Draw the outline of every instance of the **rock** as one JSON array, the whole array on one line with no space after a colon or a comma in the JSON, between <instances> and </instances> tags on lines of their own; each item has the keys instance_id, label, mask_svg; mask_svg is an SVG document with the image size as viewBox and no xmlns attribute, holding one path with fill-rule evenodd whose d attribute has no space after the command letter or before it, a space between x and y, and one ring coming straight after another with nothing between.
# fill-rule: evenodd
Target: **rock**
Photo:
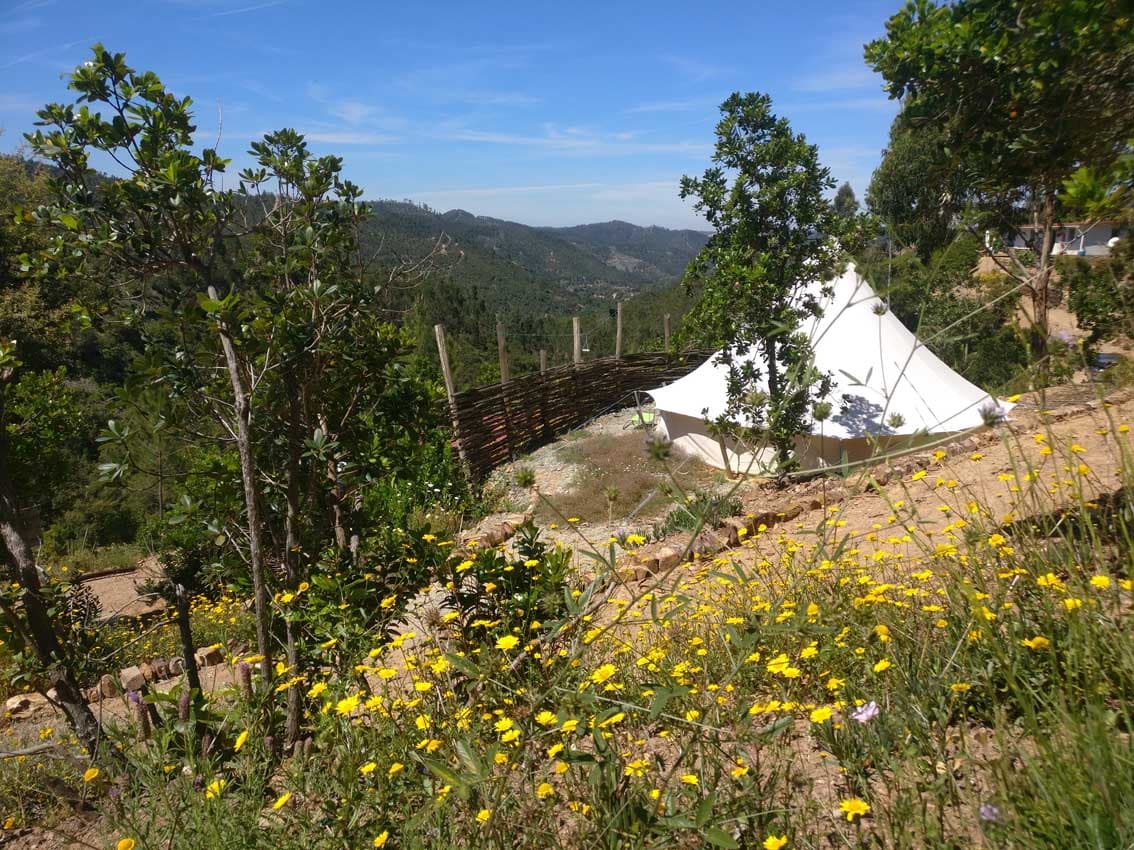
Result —
<instances>
[{"instance_id":1,"label":"rock","mask_svg":"<svg viewBox=\"0 0 1134 850\"><path fill-rule=\"evenodd\" d=\"M5 711L10 714L14 715L28 710L31 706L31 701L28 695L16 695L8 699L5 704Z\"/></svg>"},{"instance_id":2,"label":"rock","mask_svg":"<svg viewBox=\"0 0 1134 850\"><path fill-rule=\"evenodd\" d=\"M109 674L104 674L99 681L98 688L103 699L108 699L118 695L119 689L113 677Z\"/></svg>"},{"instance_id":3,"label":"rock","mask_svg":"<svg viewBox=\"0 0 1134 850\"><path fill-rule=\"evenodd\" d=\"M743 540L747 539L751 532L746 519L739 517L726 517L723 522L723 528L727 535L728 543L730 547L738 546Z\"/></svg>"},{"instance_id":4,"label":"rock","mask_svg":"<svg viewBox=\"0 0 1134 850\"><path fill-rule=\"evenodd\" d=\"M766 511L755 514L751 518L751 527L754 533L758 533L762 525L765 529L770 528L775 525L777 521L777 517L775 513L770 511Z\"/></svg>"},{"instance_id":5,"label":"rock","mask_svg":"<svg viewBox=\"0 0 1134 850\"><path fill-rule=\"evenodd\" d=\"M135 665L120 670L119 679L123 690L128 692L133 691L140 691L144 688L146 681L145 677L139 666Z\"/></svg>"},{"instance_id":6,"label":"rock","mask_svg":"<svg viewBox=\"0 0 1134 850\"><path fill-rule=\"evenodd\" d=\"M696 556L705 557L714 555L724 548L724 542L719 535L712 531L708 531L701 534L695 539L690 547L690 553Z\"/></svg>"},{"instance_id":7,"label":"rock","mask_svg":"<svg viewBox=\"0 0 1134 850\"><path fill-rule=\"evenodd\" d=\"M5 705L8 713L14 716L33 714L43 708L48 707L48 699L41 694L20 694L10 697Z\"/></svg>"},{"instance_id":8,"label":"rock","mask_svg":"<svg viewBox=\"0 0 1134 850\"><path fill-rule=\"evenodd\" d=\"M657 572L662 573L667 572L677 566L681 560L681 552L670 547L664 547L657 552Z\"/></svg>"},{"instance_id":9,"label":"rock","mask_svg":"<svg viewBox=\"0 0 1134 850\"><path fill-rule=\"evenodd\" d=\"M223 660L224 654L221 646L217 645L207 647L198 649L196 653L196 660L199 667L208 667L220 664Z\"/></svg>"},{"instance_id":10,"label":"rock","mask_svg":"<svg viewBox=\"0 0 1134 850\"><path fill-rule=\"evenodd\" d=\"M780 520L784 522L793 520L799 516L804 512L806 506L800 503L796 503L786 507L779 513Z\"/></svg>"},{"instance_id":11,"label":"rock","mask_svg":"<svg viewBox=\"0 0 1134 850\"><path fill-rule=\"evenodd\" d=\"M639 580L659 571L659 558L655 555L639 555L638 560L638 564L634 571L635 578Z\"/></svg>"}]
</instances>

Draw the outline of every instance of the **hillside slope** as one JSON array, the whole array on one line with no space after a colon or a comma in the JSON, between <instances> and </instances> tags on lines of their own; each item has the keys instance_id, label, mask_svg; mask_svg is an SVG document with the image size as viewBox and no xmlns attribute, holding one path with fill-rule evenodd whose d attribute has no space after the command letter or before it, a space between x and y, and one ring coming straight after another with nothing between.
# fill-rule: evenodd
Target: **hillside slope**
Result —
<instances>
[{"instance_id":1,"label":"hillside slope","mask_svg":"<svg viewBox=\"0 0 1134 850\"><path fill-rule=\"evenodd\" d=\"M641 228L622 221L560 229L534 227L457 210L441 213L413 203L381 200L372 204L373 213L364 236L367 247L390 255L419 256L442 233L451 238L457 257L449 264L455 282L478 293L492 309L522 315L570 312L590 308L663 287L676 280L703 243L704 236L693 231L670 231L663 228Z\"/></svg>"},{"instance_id":2,"label":"hillside slope","mask_svg":"<svg viewBox=\"0 0 1134 850\"><path fill-rule=\"evenodd\" d=\"M688 264L708 240L708 233L692 230L672 230L656 226L642 227L623 221L614 221L558 228L540 228L545 232L559 237L602 258L609 266L632 274L671 279L680 278Z\"/></svg>"}]
</instances>

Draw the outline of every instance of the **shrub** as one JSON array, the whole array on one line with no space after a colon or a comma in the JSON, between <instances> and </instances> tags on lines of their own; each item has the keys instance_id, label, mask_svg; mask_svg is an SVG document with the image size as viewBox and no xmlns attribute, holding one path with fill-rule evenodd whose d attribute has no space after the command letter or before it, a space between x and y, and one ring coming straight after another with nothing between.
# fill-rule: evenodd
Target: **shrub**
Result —
<instances>
[{"instance_id":1,"label":"shrub","mask_svg":"<svg viewBox=\"0 0 1134 850\"><path fill-rule=\"evenodd\" d=\"M726 518L741 513L743 506L740 500L732 493L699 492L688 497L685 503L675 505L660 522L655 524L651 531L651 537L657 541L679 531L693 532L699 528L716 528Z\"/></svg>"}]
</instances>

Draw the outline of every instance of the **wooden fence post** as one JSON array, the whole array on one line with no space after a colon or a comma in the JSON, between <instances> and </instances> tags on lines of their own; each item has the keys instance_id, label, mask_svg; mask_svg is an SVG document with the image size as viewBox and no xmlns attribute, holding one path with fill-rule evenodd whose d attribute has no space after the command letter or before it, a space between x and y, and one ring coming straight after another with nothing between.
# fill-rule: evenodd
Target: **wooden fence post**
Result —
<instances>
[{"instance_id":1,"label":"wooden fence post","mask_svg":"<svg viewBox=\"0 0 1134 850\"><path fill-rule=\"evenodd\" d=\"M622 355L622 330L623 326L622 317L623 303L619 302L616 308L616 324L615 347L615 359L621 359Z\"/></svg>"},{"instance_id":2,"label":"wooden fence post","mask_svg":"<svg viewBox=\"0 0 1134 850\"><path fill-rule=\"evenodd\" d=\"M542 439L549 440L555 435L550 425L547 410L549 403L545 373L548 369L548 358L546 349L540 348L539 353L539 374L538 378L540 390L539 399L539 409L542 435Z\"/></svg>"},{"instance_id":3,"label":"wooden fence post","mask_svg":"<svg viewBox=\"0 0 1134 850\"><path fill-rule=\"evenodd\" d=\"M459 458L466 475L470 475L471 471L462 438L457 405L455 398L455 386L448 357L445 333L443 324L437 323L435 327L435 334L445 386L455 440L457 444Z\"/></svg>"},{"instance_id":4,"label":"wooden fence post","mask_svg":"<svg viewBox=\"0 0 1134 850\"><path fill-rule=\"evenodd\" d=\"M572 318L573 334L573 361L576 366L582 363L582 350L581 341L580 318L576 316Z\"/></svg>"},{"instance_id":5,"label":"wooden fence post","mask_svg":"<svg viewBox=\"0 0 1134 850\"><path fill-rule=\"evenodd\" d=\"M664 339L664 350L668 355L670 347L671 332L670 325L670 314L666 313L663 317Z\"/></svg>"},{"instance_id":6,"label":"wooden fence post","mask_svg":"<svg viewBox=\"0 0 1134 850\"><path fill-rule=\"evenodd\" d=\"M499 364L502 384L506 384L511 380L510 369L506 347L504 322L498 320L496 326L496 332L498 347Z\"/></svg>"},{"instance_id":7,"label":"wooden fence post","mask_svg":"<svg viewBox=\"0 0 1134 850\"><path fill-rule=\"evenodd\" d=\"M498 319L496 326L498 349L499 365L501 377L500 404L504 422L504 435L509 457L513 458L516 447L515 433L509 408L509 386L511 378L506 346L504 323Z\"/></svg>"}]
</instances>

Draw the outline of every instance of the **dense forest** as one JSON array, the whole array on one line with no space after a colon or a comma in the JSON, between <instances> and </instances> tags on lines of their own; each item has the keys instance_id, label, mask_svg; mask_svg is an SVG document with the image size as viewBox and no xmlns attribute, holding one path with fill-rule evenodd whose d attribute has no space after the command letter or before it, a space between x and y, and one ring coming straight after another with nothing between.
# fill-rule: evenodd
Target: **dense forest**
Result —
<instances>
[{"instance_id":1,"label":"dense forest","mask_svg":"<svg viewBox=\"0 0 1134 850\"><path fill-rule=\"evenodd\" d=\"M681 274L708 237L703 233L611 222L568 228L537 228L454 210L442 214L408 202L376 201L362 233L361 245L379 269L408 257L424 256L440 246L429 277L393 297L403 320L416 333L418 354L436 365L433 324L445 324L456 383L462 389L499 380L496 322L504 323L513 375L538 369L538 351L544 349L552 366L570 361L572 354L572 316L579 316L588 356L608 356L614 352L614 304L624 302L624 351L660 350L663 343L663 315L670 314L675 335L691 299L680 287Z\"/></svg>"}]
</instances>

